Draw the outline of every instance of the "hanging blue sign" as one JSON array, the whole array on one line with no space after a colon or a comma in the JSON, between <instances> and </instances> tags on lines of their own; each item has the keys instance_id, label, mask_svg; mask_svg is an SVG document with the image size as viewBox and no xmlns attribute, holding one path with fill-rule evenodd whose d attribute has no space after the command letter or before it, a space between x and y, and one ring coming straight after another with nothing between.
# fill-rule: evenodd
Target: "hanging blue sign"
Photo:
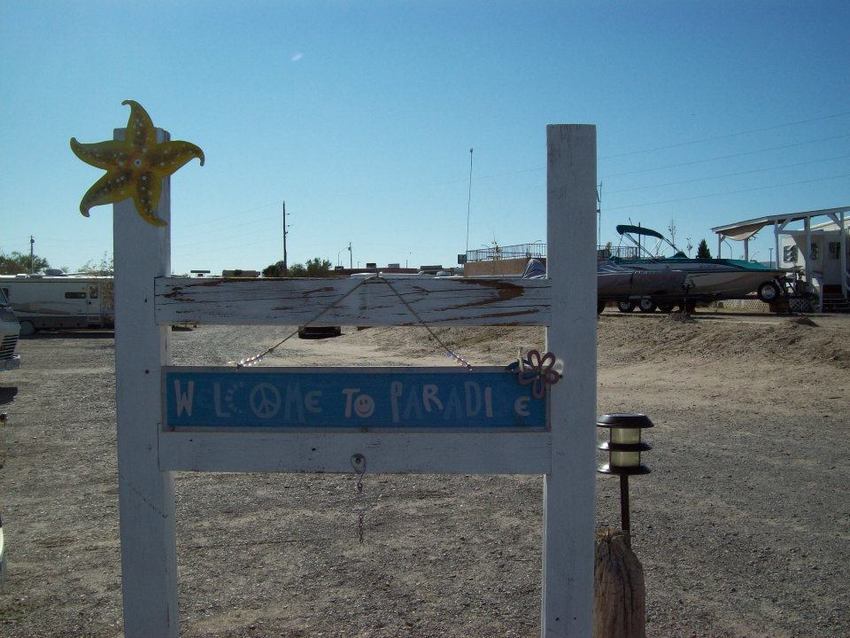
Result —
<instances>
[{"instance_id":1,"label":"hanging blue sign","mask_svg":"<svg viewBox=\"0 0 850 638\"><path fill-rule=\"evenodd\" d=\"M488 367L462 370L452 367L430 368L279 368L165 367L163 371L164 428L176 430L204 428L227 429L273 428L288 429L330 429L469 430L544 430L547 426L547 395L537 397L531 386L521 384L516 373L500 367Z\"/></svg>"}]
</instances>

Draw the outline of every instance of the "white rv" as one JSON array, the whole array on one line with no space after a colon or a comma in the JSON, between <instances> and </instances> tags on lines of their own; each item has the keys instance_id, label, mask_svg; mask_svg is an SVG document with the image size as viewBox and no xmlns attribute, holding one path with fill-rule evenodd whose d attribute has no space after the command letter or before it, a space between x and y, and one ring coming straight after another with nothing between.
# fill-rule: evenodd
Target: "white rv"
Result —
<instances>
[{"instance_id":1,"label":"white rv","mask_svg":"<svg viewBox=\"0 0 850 638\"><path fill-rule=\"evenodd\" d=\"M0 371L15 369L20 366L20 357L15 352L19 336L20 325L14 313L8 304L1 288L0 291Z\"/></svg>"},{"instance_id":2,"label":"white rv","mask_svg":"<svg viewBox=\"0 0 850 638\"><path fill-rule=\"evenodd\" d=\"M76 276L6 275L0 277L0 289L4 293L20 324L21 335L30 335L40 329L73 328L108 328L114 326L113 278L101 276Z\"/></svg>"}]
</instances>

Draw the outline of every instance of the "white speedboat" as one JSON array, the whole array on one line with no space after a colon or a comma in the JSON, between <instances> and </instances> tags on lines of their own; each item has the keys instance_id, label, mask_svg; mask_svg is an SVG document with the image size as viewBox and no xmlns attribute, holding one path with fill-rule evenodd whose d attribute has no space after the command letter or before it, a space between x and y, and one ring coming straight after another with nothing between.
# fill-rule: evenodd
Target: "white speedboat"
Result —
<instances>
[{"instance_id":1,"label":"white speedboat","mask_svg":"<svg viewBox=\"0 0 850 638\"><path fill-rule=\"evenodd\" d=\"M760 263L733 259L689 258L668 240L654 230L637 226L617 225L617 232L642 248L641 244L631 236L636 234L655 238L670 245L678 252L671 257L660 257L654 256L631 259L611 259L617 264L637 270L655 271L664 270L677 270L687 272L690 289L688 295L696 299L712 300L746 297L754 292L764 302L774 302L787 288L786 271L779 269L770 268Z\"/></svg>"}]
</instances>

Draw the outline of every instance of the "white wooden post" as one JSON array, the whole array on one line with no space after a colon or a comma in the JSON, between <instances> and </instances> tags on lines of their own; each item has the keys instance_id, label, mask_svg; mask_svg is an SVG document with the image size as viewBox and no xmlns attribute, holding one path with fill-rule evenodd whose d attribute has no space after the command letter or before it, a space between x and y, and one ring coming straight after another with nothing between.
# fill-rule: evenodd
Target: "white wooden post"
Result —
<instances>
[{"instance_id":1,"label":"white wooden post","mask_svg":"<svg viewBox=\"0 0 850 638\"><path fill-rule=\"evenodd\" d=\"M594 538L596 406L596 128L590 125L549 125L547 129L548 161L547 199L548 275L552 281L551 325L547 330L547 349L564 360L564 380L551 388L551 469L544 479L544 523L542 633L543 637L591 636Z\"/></svg>"},{"instance_id":2,"label":"white wooden post","mask_svg":"<svg viewBox=\"0 0 850 638\"><path fill-rule=\"evenodd\" d=\"M117 434L124 617L124 630L126 638L176 638L178 629L174 489L172 472L160 472L158 457L158 432L161 409L160 366L168 363L169 332L166 326L158 326L155 318L154 277L170 274L170 226L156 227L147 223L137 214L133 201L129 199L114 205L114 267ZM164 179L157 216L170 223L170 179ZM125 129L115 129L114 140L124 140ZM157 141L166 141L169 134L157 128Z\"/></svg>"}]
</instances>

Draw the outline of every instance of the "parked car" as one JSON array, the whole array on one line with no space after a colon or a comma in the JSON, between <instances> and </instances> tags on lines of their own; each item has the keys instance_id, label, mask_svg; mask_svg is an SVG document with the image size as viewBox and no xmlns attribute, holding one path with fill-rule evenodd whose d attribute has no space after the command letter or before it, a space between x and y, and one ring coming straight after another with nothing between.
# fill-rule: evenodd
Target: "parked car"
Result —
<instances>
[{"instance_id":1,"label":"parked car","mask_svg":"<svg viewBox=\"0 0 850 638\"><path fill-rule=\"evenodd\" d=\"M15 353L18 341L20 329L20 325L14 312L8 304L4 291L0 287L0 370L10 370L20 367L20 356Z\"/></svg>"},{"instance_id":2,"label":"parked car","mask_svg":"<svg viewBox=\"0 0 850 638\"><path fill-rule=\"evenodd\" d=\"M341 335L341 326L300 326L298 329L298 337L302 339L315 339L336 337Z\"/></svg>"}]
</instances>

